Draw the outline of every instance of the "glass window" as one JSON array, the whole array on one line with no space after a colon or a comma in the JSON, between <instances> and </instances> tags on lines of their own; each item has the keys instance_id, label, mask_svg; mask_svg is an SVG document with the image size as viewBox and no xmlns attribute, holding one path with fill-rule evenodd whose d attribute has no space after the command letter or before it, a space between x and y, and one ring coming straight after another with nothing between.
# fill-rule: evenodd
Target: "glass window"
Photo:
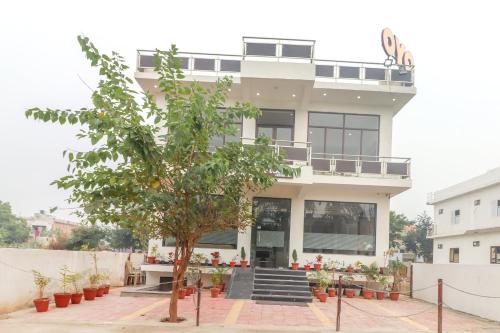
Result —
<instances>
[{"instance_id":1,"label":"glass window","mask_svg":"<svg viewBox=\"0 0 500 333\"><path fill-rule=\"evenodd\" d=\"M375 245L376 237L376 204L368 203L354 203L322 201L305 201L304 226L304 246L303 251L306 253L330 253L374 256L376 247Z\"/></svg>"},{"instance_id":2,"label":"glass window","mask_svg":"<svg viewBox=\"0 0 500 333\"><path fill-rule=\"evenodd\" d=\"M234 135L228 135L230 134L223 136L221 135L217 136L213 136L209 141L209 147L212 148L220 147L227 143L228 142L236 142L240 140L242 136L242 118L238 118L240 119L235 119L233 125L235 126L236 130L236 131ZM225 109L219 109L218 112L222 113Z\"/></svg>"},{"instance_id":3,"label":"glass window","mask_svg":"<svg viewBox=\"0 0 500 333\"><path fill-rule=\"evenodd\" d=\"M500 200L497 200L496 211L496 216L500 216Z\"/></svg>"},{"instance_id":4,"label":"glass window","mask_svg":"<svg viewBox=\"0 0 500 333\"><path fill-rule=\"evenodd\" d=\"M292 128L278 128L280 127L276 128L276 139L277 141L281 140L286 141L283 143L287 144L291 142L292 140Z\"/></svg>"},{"instance_id":5,"label":"glass window","mask_svg":"<svg viewBox=\"0 0 500 333\"><path fill-rule=\"evenodd\" d=\"M453 224L457 224L460 223L460 210L454 210L452 216L452 222Z\"/></svg>"},{"instance_id":6,"label":"glass window","mask_svg":"<svg viewBox=\"0 0 500 333\"><path fill-rule=\"evenodd\" d=\"M490 262L493 264L500 264L500 246L492 246L490 250Z\"/></svg>"},{"instance_id":7,"label":"glass window","mask_svg":"<svg viewBox=\"0 0 500 333\"><path fill-rule=\"evenodd\" d=\"M257 131L257 135L260 136L266 136L270 138L274 137L273 136L273 128L269 127L258 127Z\"/></svg>"},{"instance_id":8,"label":"glass window","mask_svg":"<svg viewBox=\"0 0 500 333\"><path fill-rule=\"evenodd\" d=\"M365 155L360 159L371 160L377 160L372 157L377 157L379 153L379 116L313 112L309 112L309 127L308 131L309 135L308 141L312 142L312 149L313 157L320 158L330 158L334 157L338 159L344 158L349 159L359 159L358 155ZM343 157L340 155L347 155Z\"/></svg>"},{"instance_id":9,"label":"glass window","mask_svg":"<svg viewBox=\"0 0 500 333\"><path fill-rule=\"evenodd\" d=\"M263 109L261 117L257 118L256 122L257 126L257 136L265 135L272 139L274 143L285 146L291 146L293 141L294 115L294 110L275 110Z\"/></svg>"},{"instance_id":10,"label":"glass window","mask_svg":"<svg viewBox=\"0 0 500 333\"><path fill-rule=\"evenodd\" d=\"M444 210L443 209L439 209L438 212L439 215L443 214Z\"/></svg>"},{"instance_id":11,"label":"glass window","mask_svg":"<svg viewBox=\"0 0 500 333\"><path fill-rule=\"evenodd\" d=\"M450 248L450 253L449 262L452 263L459 263L459 248Z\"/></svg>"},{"instance_id":12,"label":"glass window","mask_svg":"<svg viewBox=\"0 0 500 333\"><path fill-rule=\"evenodd\" d=\"M237 238L238 234L237 230L227 230L229 231L217 232L207 234L200 238L195 247L198 248L205 248L228 249L237 249ZM162 246L175 246L175 238L171 237L165 238L162 242Z\"/></svg>"}]
</instances>

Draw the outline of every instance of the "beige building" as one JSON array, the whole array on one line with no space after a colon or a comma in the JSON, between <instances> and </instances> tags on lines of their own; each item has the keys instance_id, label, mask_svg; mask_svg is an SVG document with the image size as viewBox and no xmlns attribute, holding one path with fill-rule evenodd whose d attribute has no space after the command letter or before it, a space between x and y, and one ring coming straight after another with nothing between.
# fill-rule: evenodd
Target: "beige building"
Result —
<instances>
[{"instance_id":1,"label":"beige building","mask_svg":"<svg viewBox=\"0 0 500 333\"><path fill-rule=\"evenodd\" d=\"M239 254L241 247L245 247L251 265L265 267L288 267L292 260L292 251L296 249L301 265L321 254L325 261L331 259L348 265L357 261L383 263L383 254L389 244L389 220L390 198L411 188L410 158L392 157L392 130L394 117L416 94L413 70L405 70L389 64L322 60L315 59L315 41L299 40L243 37L243 55L179 53L186 81L198 81L212 86L218 78L227 75L233 78L228 106L237 101L248 101L262 109L262 116L258 119L242 119L236 123L239 133L235 137L214 138L213 146L220 145L229 140L242 140L250 144L257 135L268 135L277 149L286 151L288 162L302 170L300 176L293 178L281 178L270 190L253 195L253 211L257 222L243 233L229 232L208 235L201 240L196 251L208 254L219 250L223 261L228 262ZM138 55L135 78L143 89L152 93L160 105L164 105L162 95L157 86L157 77L152 68L152 51L141 51ZM151 240L150 245L157 244L164 258L172 249L170 240Z\"/></svg>"},{"instance_id":2,"label":"beige building","mask_svg":"<svg viewBox=\"0 0 500 333\"><path fill-rule=\"evenodd\" d=\"M69 221L56 218L42 210L39 212L34 214L33 216L26 218L26 221L31 230L31 234L33 238L38 239L41 237L44 239L47 237L49 232L53 232L58 231L64 234L69 235L77 225L76 223Z\"/></svg>"}]
</instances>

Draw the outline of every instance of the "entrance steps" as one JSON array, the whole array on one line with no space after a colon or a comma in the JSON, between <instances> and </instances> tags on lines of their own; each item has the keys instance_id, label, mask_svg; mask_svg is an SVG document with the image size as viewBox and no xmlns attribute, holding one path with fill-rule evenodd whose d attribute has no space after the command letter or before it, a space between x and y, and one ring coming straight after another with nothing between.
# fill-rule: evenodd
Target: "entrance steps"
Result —
<instances>
[{"instance_id":1,"label":"entrance steps","mask_svg":"<svg viewBox=\"0 0 500 333\"><path fill-rule=\"evenodd\" d=\"M307 303L312 302L312 297L307 279L306 272L302 271L297 271L285 269L278 269L256 268L255 269L253 284L253 289L251 299L258 300L285 302L303 302Z\"/></svg>"}]
</instances>

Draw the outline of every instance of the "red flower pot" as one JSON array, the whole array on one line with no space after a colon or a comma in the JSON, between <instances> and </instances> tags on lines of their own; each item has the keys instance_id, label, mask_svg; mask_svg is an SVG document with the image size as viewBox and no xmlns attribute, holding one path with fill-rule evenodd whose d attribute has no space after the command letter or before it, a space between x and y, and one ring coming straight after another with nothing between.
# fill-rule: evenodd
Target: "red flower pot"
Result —
<instances>
[{"instance_id":1,"label":"red flower pot","mask_svg":"<svg viewBox=\"0 0 500 333\"><path fill-rule=\"evenodd\" d=\"M109 294L110 286L111 285L108 284L104 285L104 294Z\"/></svg>"},{"instance_id":2,"label":"red flower pot","mask_svg":"<svg viewBox=\"0 0 500 333\"><path fill-rule=\"evenodd\" d=\"M64 308L68 306L71 299L71 294L69 293L55 293L54 296L54 300L57 308Z\"/></svg>"},{"instance_id":3,"label":"red flower pot","mask_svg":"<svg viewBox=\"0 0 500 333\"><path fill-rule=\"evenodd\" d=\"M393 301L397 301L399 298L399 292L390 292L390 299Z\"/></svg>"},{"instance_id":4,"label":"red flower pot","mask_svg":"<svg viewBox=\"0 0 500 333\"><path fill-rule=\"evenodd\" d=\"M184 299L186 296L186 289L179 289L178 292L178 298L180 299Z\"/></svg>"},{"instance_id":5,"label":"red flower pot","mask_svg":"<svg viewBox=\"0 0 500 333\"><path fill-rule=\"evenodd\" d=\"M147 263L150 264L154 264L155 262L155 258L156 260L155 256L147 256Z\"/></svg>"},{"instance_id":6,"label":"red flower pot","mask_svg":"<svg viewBox=\"0 0 500 333\"><path fill-rule=\"evenodd\" d=\"M75 293L71 294L71 304L80 304L80 303L82 299L83 294L81 293Z\"/></svg>"},{"instance_id":7,"label":"red flower pot","mask_svg":"<svg viewBox=\"0 0 500 333\"><path fill-rule=\"evenodd\" d=\"M247 268L248 263L249 262L245 260L241 260L240 263L241 268Z\"/></svg>"},{"instance_id":8,"label":"red flower pot","mask_svg":"<svg viewBox=\"0 0 500 333\"><path fill-rule=\"evenodd\" d=\"M39 298L39 299L32 300L34 304L37 312L46 312L48 311L49 303L49 299L47 298Z\"/></svg>"},{"instance_id":9,"label":"red flower pot","mask_svg":"<svg viewBox=\"0 0 500 333\"><path fill-rule=\"evenodd\" d=\"M364 289L363 292L363 296L365 299L369 299L373 298L373 292L372 290Z\"/></svg>"},{"instance_id":10,"label":"red flower pot","mask_svg":"<svg viewBox=\"0 0 500 333\"><path fill-rule=\"evenodd\" d=\"M292 270L298 270L299 266L299 265L300 264L295 262L291 264Z\"/></svg>"},{"instance_id":11,"label":"red flower pot","mask_svg":"<svg viewBox=\"0 0 500 333\"><path fill-rule=\"evenodd\" d=\"M213 267L217 267L219 263L219 259L212 259L211 262Z\"/></svg>"},{"instance_id":12,"label":"red flower pot","mask_svg":"<svg viewBox=\"0 0 500 333\"><path fill-rule=\"evenodd\" d=\"M321 268L321 263L315 263L314 265L314 269L315 271L319 271Z\"/></svg>"},{"instance_id":13,"label":"red flower pot","mask_svg":"<svg viewBox=\"0 0 500 333\"><path fill-rule=\"evenodd\" d=\"M186 296L189 296L194 293L194 289L193 286L187 286L186 289Z\"/></svg>"},{"instance_id":14,"label":"red flower pot","mask_svg":"<svg viewBox=\"0 0 500 333\"><path fill-rule=\"evenodd\" d=\"M349 273L352 273L353 271L353 267L349 266L346 271Z\"/></svg>"},{"instance_id":15,"label":"red flower pot","mask_svg":"<svg viewBox=\"0 0 500 333\"><path fill-rule=\"evenodd\" d=\"M94 300L97 294L97 288L83 288L84 299L88 301L90 301Z\"/></svg>"},{"instance_id":16,"label":"red flower pot","mask_svg":"<svg viewBox=\"0 0 500 333\"><path fill-rule=\"evenodd\" d=\"M102 297L104 296L104 292L105 288L102 286L101 286L97 288L96 297Z\"/></svg>"},{"instance_id":17,"label":"red flower pot","mask_svg":"<svg viewBox=\"0 0 500 333\"><path fill-rule=\"evenodd\" d=\"M327 295L328 297L327 293L323 292L322 292L318 294L318 298L320 301L321 302L326 302L327 300Z\"/></svg>"},{"instance_id":18,"label":"red flower pot","mask_svg":"<svg viewBox=\"0 0 500 333\"><path fill-rule=\"evenodd\" d=\"M318 288L314 288L313 291L313 293L314 297L318 297L319 292L320 292Z\"/></svg>"},{"instance_id":19,"label":"red flower pot","mask_svg":"<svg viewBox=\"0 0 500 333\"><path fill-rule=\"evenodd\" d=\"M336 289L332 288L329 288L328 291L328 296L331 297L335 297L336 295Z\"/></svg>"},{"instance_id":20,"label":"red flower pot","mask_svg":"<svg viewBox=\"0 0 500 333\"><path fill-rule=\"evenodd\" d=\"M310 271L310 266L311 265L307 264L305 266L304 264L304 269L306 272Z\"/></svg>"},{"instance_id":21,"label":"red flower pot","mask_svg":"<svg viewBox=\"0 0 500 333\"><path fill-rule=\"evenodd\" d=\"M211 293L211 297L213 298L217 298L220 292L220 289L215 287L210 289Z\"/></svg>"},{"instance_id":22,"label":"red flower pot","mask_svg":"<svg viewBox=\"0 0 500 333\"><path fill-rule=\"evenodd\" d=\"M225 283L221 283L216 286L220 291L220 293L224 292L225 288Z\"/></svg>"},{"instance_id":23,"label":"red flower pot","mask_svg":"<svg viewBox=\"0 0 500 333\"><path fill-rule=\"evenodd\" d=\"M376 294L377 300L383 300L385 297L385 292L381 291L377 291Z\"/></svg>"},{"instance_id":24,"label":"red flower pot","mask_svg":"<svg viewBox=\"0 0 500 333\"><path fill-rule=\"evenodd\" d=\"M236 266L236 262L234 261L230 261L229 265L231 266L229 267L235 267Z\"/></svg>"},{"instance_id":25,"label":"red flower pot","mask_svg":"<svg viewBox=\"0 0 500 333\"><path fill-rule=\"evenodd\" d=\"M183 261L182 259L178 259L176 262L178 267L179 266L182 265Z\"/></svg>"},{"instance_id":26,"label":"red flower pot","mask_svg":"<svg viewBox=\"0 0 500 333\"><path fill-rule=\"evenodd\" d=\"M345 292L346 297L349 298L353 298L354 296L354 290L352 289L346 289Z\"/></svg>"}]
</instances>

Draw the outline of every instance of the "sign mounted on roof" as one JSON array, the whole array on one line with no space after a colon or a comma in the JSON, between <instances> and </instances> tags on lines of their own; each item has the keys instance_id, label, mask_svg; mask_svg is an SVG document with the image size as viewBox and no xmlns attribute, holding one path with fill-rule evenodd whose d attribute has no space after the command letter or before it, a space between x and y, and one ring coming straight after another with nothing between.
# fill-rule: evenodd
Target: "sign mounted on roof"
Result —
<instances>
[{"instance_id":1,"label":"sign mounted on roof","mask_svg":"<svg viewBox=\"0 0 500 333\"><path fill-rule=\"evenodd\" d=\"M415 65L412 53L408 50L406 50L406 46L400 42L398 37L388 28L382 30L381 36L382 46L389 59L394 61L397 65L404 66L407 68L413 68Z\"/></svg>"}]
</instances>

